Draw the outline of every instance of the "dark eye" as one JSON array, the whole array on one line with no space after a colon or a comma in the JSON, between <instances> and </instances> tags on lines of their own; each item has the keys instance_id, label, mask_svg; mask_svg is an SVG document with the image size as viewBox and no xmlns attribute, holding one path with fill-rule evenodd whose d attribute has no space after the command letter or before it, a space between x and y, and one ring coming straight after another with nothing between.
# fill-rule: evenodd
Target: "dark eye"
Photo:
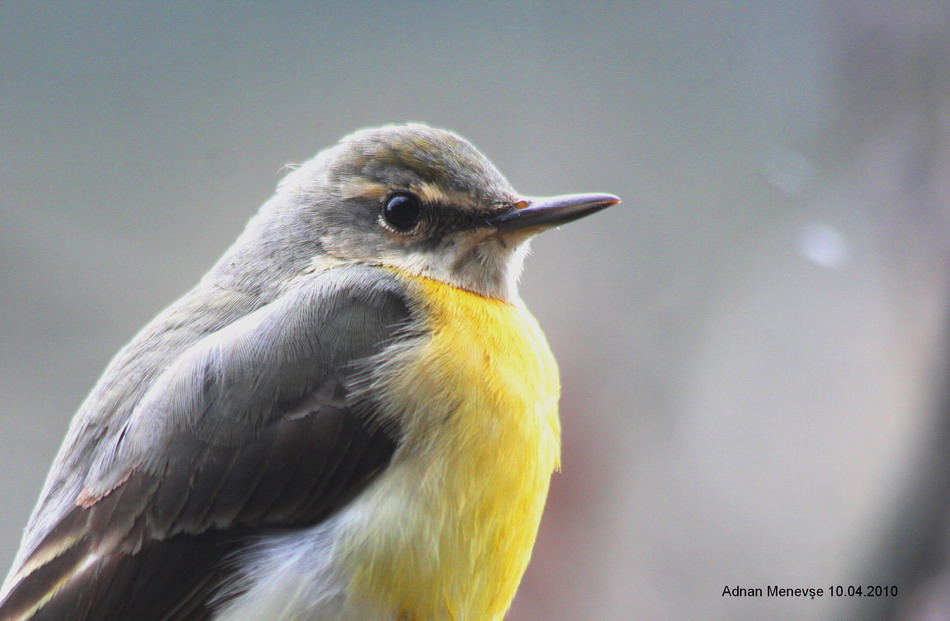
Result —
<instances>
[{"instance_id":1,"label":"dark eye","mask_svg":"<svg viewBox=\"0 0 950 621\"><path fill-rule=\"evenodd\" d=\"M395 230L401 232L408 232L418 223L422 214L422 206L418 197L410 193L395 193L388 198L383 210L383 216L386 222Z\"/></svg>"}]
</instances>

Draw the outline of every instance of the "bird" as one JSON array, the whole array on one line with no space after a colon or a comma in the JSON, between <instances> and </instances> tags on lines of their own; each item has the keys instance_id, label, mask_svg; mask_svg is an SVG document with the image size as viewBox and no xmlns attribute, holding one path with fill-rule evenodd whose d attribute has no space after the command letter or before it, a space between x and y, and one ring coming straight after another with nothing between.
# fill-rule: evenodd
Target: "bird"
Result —
<instances>
[{"instance_id":1,"label":"bird","mask_svg":"<svg viewBox=\"0 0 950 621\"><path fill-rule=\"evenodd\" d=\"M517 284L531 237L619 203L611 194L578 194L539 198L522 196L472 143L448 130L412 123L359 130L288 172L234 243L190 291L157 315L114 357L75 415L45 482L0 595L0 621L490 621L504 618L529 562L552 475L560 466L559 378L557 365L540 327L518 294Z\"/></svg>"}]
</instances>

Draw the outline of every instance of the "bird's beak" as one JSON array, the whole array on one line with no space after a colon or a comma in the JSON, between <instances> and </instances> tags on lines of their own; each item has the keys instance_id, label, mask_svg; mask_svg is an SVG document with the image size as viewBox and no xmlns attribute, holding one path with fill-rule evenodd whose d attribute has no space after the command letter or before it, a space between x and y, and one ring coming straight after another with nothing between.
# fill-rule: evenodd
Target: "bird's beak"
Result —
<instances>
[{"instance_id":1,"label":"bird's beak","mask_svg":"<svg viewBox=\"0 0 950 621\"><path fill-rule=\"evenodd\" d=\"M488 224L500 231L531 230L538 231L568 223L609 207L620 202L618 197L606 194L576 194L525 200L515 205L514 209L493 215L487 219Z\"/></svg>"}]
</instances>

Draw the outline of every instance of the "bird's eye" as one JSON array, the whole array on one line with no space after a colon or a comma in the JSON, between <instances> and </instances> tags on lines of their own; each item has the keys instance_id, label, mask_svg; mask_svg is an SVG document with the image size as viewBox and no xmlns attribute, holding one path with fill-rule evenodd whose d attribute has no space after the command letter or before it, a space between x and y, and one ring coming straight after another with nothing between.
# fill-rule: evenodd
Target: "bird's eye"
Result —
<instances>
[{"instance_id":1,"label":"bird's eye","mask_svg":"<svg viewBox=\"0 0 950 621\"><path fill-rule=\"evenodd\" d=\"M418 197L410 193L395 193L388 198L382 213L385 222L398 232L408 232L416 226L422 215L422 206Z\"/></svg>"}]
</instances>

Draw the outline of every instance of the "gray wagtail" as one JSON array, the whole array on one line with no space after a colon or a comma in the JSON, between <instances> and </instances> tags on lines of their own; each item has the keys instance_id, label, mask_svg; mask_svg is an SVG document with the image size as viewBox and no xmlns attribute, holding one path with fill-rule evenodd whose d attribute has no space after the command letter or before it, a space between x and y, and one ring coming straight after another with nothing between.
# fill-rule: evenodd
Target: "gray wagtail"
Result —
<instances>
[{"instance_id":1,"label":"gray wagtail","mask_svg":"<svg viewBox=\"0 0 950 621\"><path fill-rule=\"evenodd\" d=\"M119 352L75 415L26 530L17 556L0 595L1 621L330 621L487 621L503 619L529 560L552 473L559 466L558 371L544 336L517 294L516 284L531 236L618 203L616 196L598 194L536 199L520 196L478 150L454 133L413 124L358 131L288 174L234 244L190 292L159 314Z\"/></svg>"}]
</instances>

